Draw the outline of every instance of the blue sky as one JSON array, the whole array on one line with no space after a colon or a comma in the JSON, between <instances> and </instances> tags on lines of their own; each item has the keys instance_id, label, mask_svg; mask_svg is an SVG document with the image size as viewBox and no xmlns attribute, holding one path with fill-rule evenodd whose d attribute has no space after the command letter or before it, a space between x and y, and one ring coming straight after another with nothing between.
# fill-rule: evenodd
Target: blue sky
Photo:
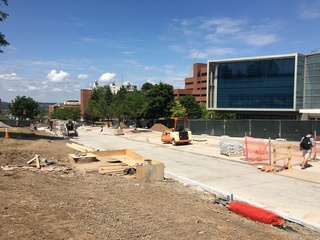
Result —
<instances>
[{"instance_id":1,"label":"blue sky","mask_svg":"<svg viewBox=\"0 0 320 240\"><path fill-rule=\"evenodd\" d=\"M171 84L175 88L183 88L185 78L190 76L192 65L197 55L197 62L206 63L208 59L224 59L293 53L297 52L305 54L315 51L320 51L320 0L272 0L268 1L242 0L217 1L211 0L192 1L188 0L166 0L160 1L142 0L31 0L26 1L8 0L8 6L1 4L0 9L10 15L4 22L0 22L0 30L10 45L1 49L5 52L0 54L0 100L9 102L19 95L29 97L39 102L63 102L70 99L80 99L80 89L87 89L93 86L94 81L98 81L100 87L114 81L116 85L131 83L139 88L146 82Z\"/></svg>"}]
</instances>

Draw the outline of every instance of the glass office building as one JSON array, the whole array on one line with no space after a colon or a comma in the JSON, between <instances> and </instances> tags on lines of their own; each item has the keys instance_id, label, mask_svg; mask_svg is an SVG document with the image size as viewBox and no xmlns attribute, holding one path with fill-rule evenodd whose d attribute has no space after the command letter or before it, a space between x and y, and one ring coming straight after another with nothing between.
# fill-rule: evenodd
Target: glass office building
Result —
<instances>
[{"instance_id":1,"label":"glass office building","mask_svg":"<svg viewBox=\"0 0 320 240\"><path fill-rule=\"evenodd\" d=\"M303 108L305 56L297 53L293 54L260 57L222 60L209 60L207 65L208 69L207 90L207 109L224 112L233 112L240 116L241 114L246 113L252 115L262 116L281 115L285 118L295 119L299 113L299 109Z\"/></svg>"}]
</instances>

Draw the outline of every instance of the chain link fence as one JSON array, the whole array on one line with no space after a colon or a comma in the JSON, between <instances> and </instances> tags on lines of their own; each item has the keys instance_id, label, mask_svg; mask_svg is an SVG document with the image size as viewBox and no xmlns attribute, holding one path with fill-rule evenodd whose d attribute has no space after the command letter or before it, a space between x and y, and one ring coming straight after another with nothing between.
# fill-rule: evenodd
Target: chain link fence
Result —
<instances>
[{"instance_id":1,"label":"chain link fence","mask_svg":"<svg viewBox=\"0 0 320 240\"><path fill-rule=\"evenodd\" d=\"M212 136L219 136L226 135L232 137L239 137L250 136L255 138L259 138L268 139L268 138L275 139L280 138L285 139L289 141L300 141L302 136L305 136L307 133L312 132L316 135L320 130L320 122L316 121L312 121L306 120L302 121L294 120L206 120L188 119L188 126L192 133L196 135L206 134Z\"/></svg>"}]
</instances>

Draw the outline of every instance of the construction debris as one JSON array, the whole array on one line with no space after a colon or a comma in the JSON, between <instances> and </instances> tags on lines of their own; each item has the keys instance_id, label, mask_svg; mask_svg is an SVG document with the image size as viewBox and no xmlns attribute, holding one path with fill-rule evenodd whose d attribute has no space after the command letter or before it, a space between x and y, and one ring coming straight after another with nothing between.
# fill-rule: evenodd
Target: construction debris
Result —
<instances>
[{"instance_id":1,"label":"construction debris","mask_svg":"<svg viewBox=\"0 0 320 240\"><path fill-rule=\"evenodd\" d=\"M97 173L109 175L132 175L136 174L136 179L142 179L147 181L164 180L164 164L156 161L144 158L132 151L128 149L118 150L98 151L91 153L87 153L69 154L69 157L76 168L86 174L91 173Z\"/></svg>"},{"instance_id":2,"label":"construction debris","mask_svg":"<svg viewBox=\"0 0 320 240\"><path fill-rule=\"evenodd\" d=\"M1 169L5 171L12 171L16 169L27 170L38 172L45 172L43 173L52 172L60 172L69 173L72 169L68 167L60 166L52 166L40 168L37 168L29 166L24 166L12 165L9 165L5 166L1 166Z\"/></svg>"},{"instance_id":3,"label":"construction debris","mask_svg":"<svg viewBox=\"0 0 320 240\"><path fill-rule=\"evenodd\" d=\"M39 162L44 163L47 165L55 164L56 163L48 158L49 157L44 158L40 158L40 156L38 156ZM27 160L27 164L30 164L34 162L37 158L36 155L35 157L31 159L28 161Z\"/></svg>"},{"instance_id":4,"label":"construction debris","mask_svg":"<svg viewBox=\"0 0 320 240\"><path fill-rule=\"evenodd\" d=\"M95 154L91 153L79 153L75 154L69 154L69 159L74 162L77 163L87 163L94 162L98 161Z\"/></svg>"}]
</instances>

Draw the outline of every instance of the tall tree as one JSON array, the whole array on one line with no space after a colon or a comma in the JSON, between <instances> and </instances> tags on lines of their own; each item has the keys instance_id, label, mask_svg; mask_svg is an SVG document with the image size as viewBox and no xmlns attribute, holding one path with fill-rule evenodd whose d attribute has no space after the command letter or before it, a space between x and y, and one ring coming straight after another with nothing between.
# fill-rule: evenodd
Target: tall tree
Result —
<instances>
[{"instance_id":1,"label":"tall tree","mask_svg":"<svg viewBox=\"0 0 320 240\"><path fill-rule=\"evenodd\" d=\"M186 95L182 97L179 100L181 104L186 110L187 117L190 119L198 119L202 117L202 111L200 106L198 102L196 101L194 96L190 95Z\"/></svg>"},{"instance_id":2,"label":"tall tree","mask_svg":"<svg viewBox=\"0 0 320 240\"><path fill-rule=\"evenodd\" d=\"M175 100L175 105L170 109L172 110L170 110L172 114L171 116L174 117L183 117L187 116L187 115L185 107L183 107L179 101L180 100Z\"/></svg>"},{"instance_id":3,"label":"tall tree","mask_svg":"<svg viewBox=\"0 0 320 240\"><path fill-rule=\"evenodd\" d=\"M20 120L29 118L30 119L34 119L40 112L39 107L39 103L33 100L32 98L23 96L17 96L14 101L13 104L9 105L9 111L12 115L16 117Z\"/></svg>"},{"instance_id":4,"label":"tall tree","mask_svg":"<svg viewBox=\"0 0 320 240\"><path fill-rule=\"evenodd\" d=\"M2 46L5 47L3 46L9 45L9 41L8 43L5 39L5 35L0 32L0 47ZM0 10L0 22L1 22L6 19L9 15L6 13ZM7 0L0 0L6 5L8 5ZM3 53L3 49L2 51L1 48L0 49L0 53ZM0 1L0 5L1 7L1 3Z\"/></svg>"},{"instance_id":5,"label":"tall tree","mask_svg":"<svg viewBox=\"0 0 320 240\"><path fill-rule=\"evenodd\" d=\"M111 108L110 108L112 101L113 95L112 93L109 85L104 85L106 86L96 88L92 90L91 96L88 102L88 104L86 110L86 114L90 116L92 120L93 119L110 119L112 115Z\"/></svg>"},{"instance_id":6,"label":"tall tree","mask_svg":"<svg viewBox=\"0 0 320 240\"><path fill-rule=\"evenodd\" d=\"M80 119L81 114L81 110L78 108L57 108L50 114L50 118L52 119L56 119L67 120L69 117L76 121L76 120Z\"/></svg>"},{"instance_id":7,"label":"tall tree","mask_svg":"<svg viewBox=\"0 0 320 240\"><path fill-rule=\"evenodd\" d=\"M171 116L171 114L170 110L174 105L173 86L168 84L164 84L161 82L158 84L153 85L151 89L147 92L147 98L148 104L147 117L156 119L159 118L167 118Z\"/></svg>"},{"instance_id":8,"label":"tall tree","mask_svg":"<svg viewBox=\"0 0 320 240\"><path fill-rule=\"evenodd\" d=\"M146 99L146 94L145 92L134 90L136 91L128 92L126 94L124 103L125 107L125 115L126 115L128 119L132 119L136 120L141 117L145 117L144 116L146 113L147 107L148 105Z\"/></svg>"},{"instance_id":9,"label":"tall tree","mask_svg":"<svg viewBox=\"0 0 320 240\"><path fill-rule=\"evenodd\" d=\"M123 85L119 90L113 97L110 110L112 117L117 117L119 122L119 124L124 117L125 115L125 102L124 102L126 95L127 91Z\"/></svg>"},{"instance_id":10,"label":"tall tree","mask_svg":"<svg viewBox=\"0 0 320 240\"><path fill-rule=\"evenodd\" d=\"M141 91L146 92L150 91L150 90L153 86L153 84L149 82L147 82L143 84L141 88Z\"/></svg>"}]
</instances>

